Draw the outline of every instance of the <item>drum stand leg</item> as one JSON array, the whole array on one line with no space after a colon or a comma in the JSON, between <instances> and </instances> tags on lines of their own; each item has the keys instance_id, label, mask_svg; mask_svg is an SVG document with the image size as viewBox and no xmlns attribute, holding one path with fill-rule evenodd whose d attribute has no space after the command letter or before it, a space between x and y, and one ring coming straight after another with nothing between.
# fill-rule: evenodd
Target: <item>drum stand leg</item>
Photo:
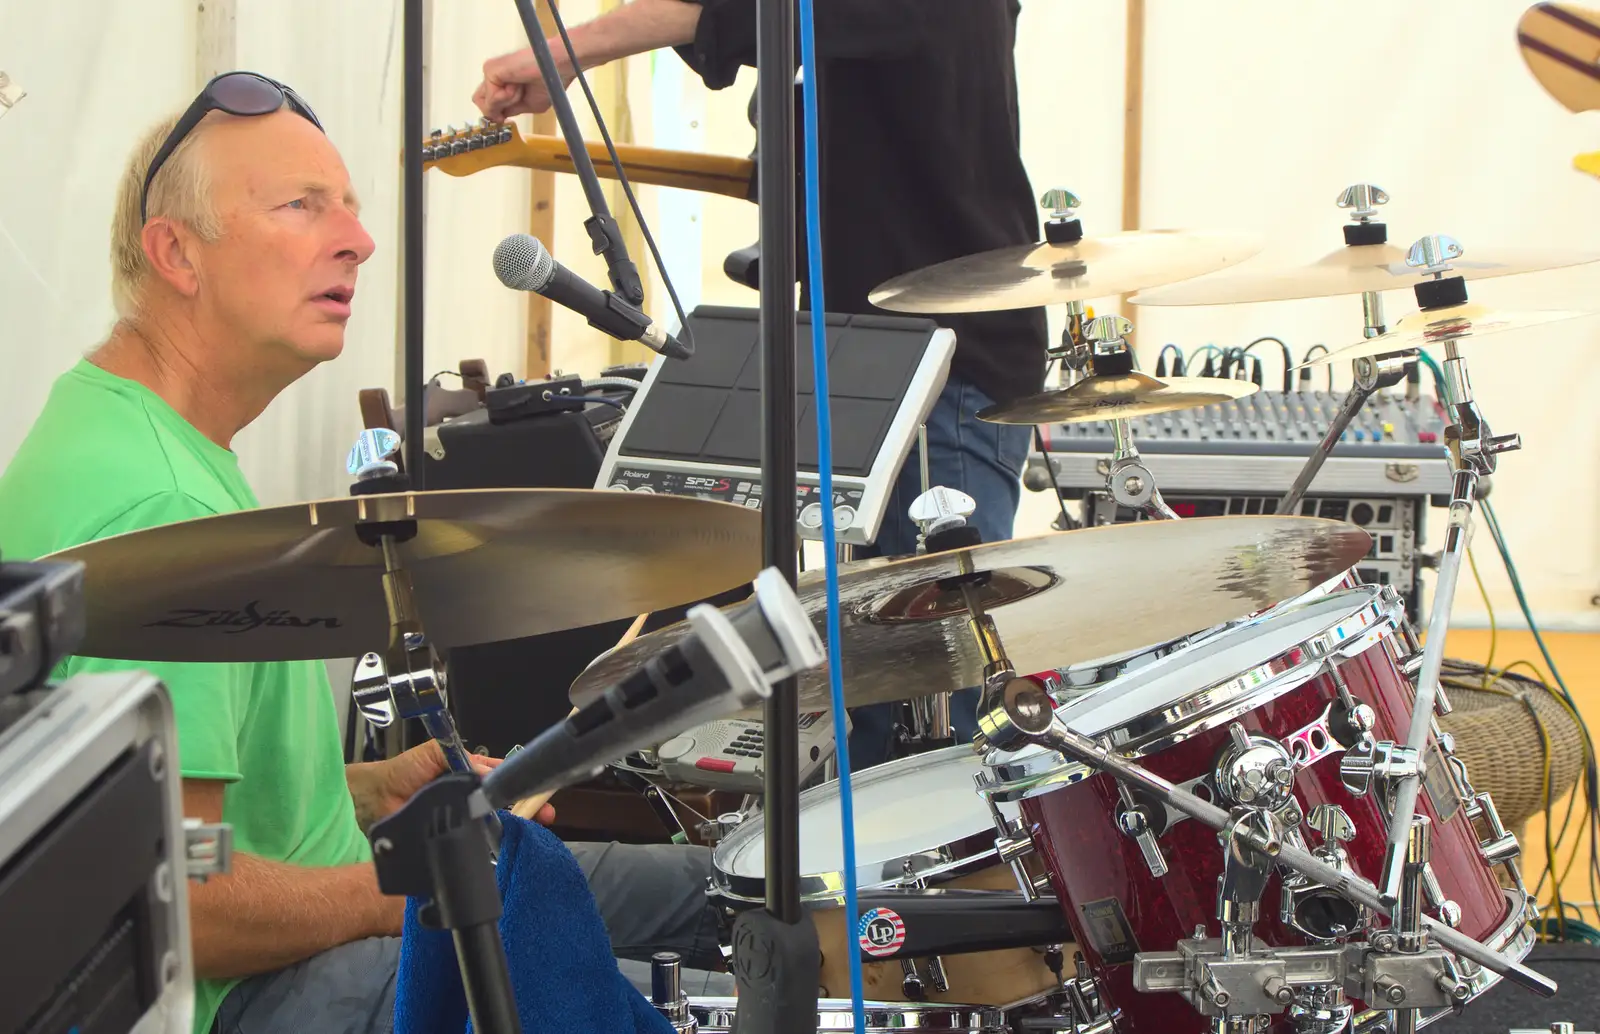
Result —
<instances>
[{"instance_id":1,"label":"drum stand leg","mask_svg":"<svg viewBox=\"0 0 1600 1034\"><path fill-rule=\"evenodd\" d=\"M1474 401L1465 365L1453 342L1447 341L1444 371L1452 423L1445 431L1454 467L1448 526L1441 557L1406 746L1421 759L1433 724L1439 680L1453 599L1462 563L1470 537L1473 504L1478 480L1495 472L1497 454L1521 448L1518 434L1492 435ZM1392 906L1400 892L1407 840L1420 786L1420 771L1403 775L1392 788L1394 802L1380 890L1386 904Z\"/></svg>"},{"instance_id":2,"label":"drum stand leg","mask_svg":"<svg viewBox=\"0 0 1600 1034\"><path fill-rule=\"evenodd\" d=\"M1352 363L1354 382L1333 422L1321 442L1308 458L1288 491L1278 503L1276 514L1295 515L1311 483L1351 422L1375 392L1398 383L1404 374L1406 360L1399 355L1357 359Z\"/></svg>"}]
</instances>

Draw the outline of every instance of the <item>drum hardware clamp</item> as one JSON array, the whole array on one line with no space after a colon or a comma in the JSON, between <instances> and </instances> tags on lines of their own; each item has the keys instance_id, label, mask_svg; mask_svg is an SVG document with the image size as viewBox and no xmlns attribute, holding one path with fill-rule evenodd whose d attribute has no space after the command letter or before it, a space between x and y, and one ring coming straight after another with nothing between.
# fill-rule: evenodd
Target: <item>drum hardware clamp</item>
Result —
<instances>
[{"instance_id":1,"label":"drum hardware clamp","mask_svg":"<svg viewBox=\"0 0 1600 1034\"><path fill-rule=\"evenodd\" d=\"M985 713L986 727L994 732L1009 727L1014 734L991 740L999 750L1016 750L1028 741L1058 751L1135 788L1146 790L1214 829L1252 838L1255 849L1274 855L1278 864L1323 884L1379 914L1391 914L1372 883L1340 871L1301 846L1242 828L1232 814L1179 789L1101 743L1074 731L1057 719L1050 698L1034 683L1007 685L1003 704L1006 720L1003 724ZM1553 981L1427 915L1420 915L1420 926L1442 947L1543 996L1552 996L1558 988ZM1289 984L1326 982L1349 969L1338 949L1296 949L1290 956L1297 966L1306 963L1309 971L1285 971L1282 977ZM1434 977L1442 970L1441 954L1406 957L1393 974L1387 961L1357 968L1370 976L1365 985L1389 975L1413 995L1412 980L1405 979L1407 966L1420 966L1418 959L1434 959ZM1445 993L1431 983L1414 991L1428 1003ZM1384 960L1391 957L1373 952L1369 957Z\"/></svg>"}]
</instances>

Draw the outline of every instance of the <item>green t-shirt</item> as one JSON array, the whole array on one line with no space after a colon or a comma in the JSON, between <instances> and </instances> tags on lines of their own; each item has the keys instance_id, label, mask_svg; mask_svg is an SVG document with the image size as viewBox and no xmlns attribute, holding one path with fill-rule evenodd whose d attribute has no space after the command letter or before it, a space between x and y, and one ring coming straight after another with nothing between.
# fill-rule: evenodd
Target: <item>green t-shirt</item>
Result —
<instances>
[{"instance_id":1,"label":"green t-shirt","mask_svg":"<svg viewBox=\"0 0 1600 1034\"><path fill-rule=\"evenodd\" d=\"M260 506L231 452L210 441L150 389L82 361L55 382L45 407L0 480L0 557L24 561L113 534ZM208 663L139 662L73 657L56 669L58 679L80 672L140 668L160 676L170 692L176 715L182 776L226 782L223 819L232 825L236 850L277 861L309 866L332 866L369 860L370 848L358 825L346 782L335 707L322 662ZM209 1031L221 999L238 981L199 980L196 986L195 1032Z\"/></svg>"}]
</instances>

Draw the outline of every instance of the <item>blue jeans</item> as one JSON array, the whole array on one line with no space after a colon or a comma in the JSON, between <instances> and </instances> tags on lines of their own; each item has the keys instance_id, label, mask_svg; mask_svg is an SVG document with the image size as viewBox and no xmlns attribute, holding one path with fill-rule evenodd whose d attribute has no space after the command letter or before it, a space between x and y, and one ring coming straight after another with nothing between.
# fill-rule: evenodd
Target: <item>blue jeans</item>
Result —
<instances>
[{"instance_id":1,"label":"blue jeans","mask_svg":"<svg viewBox=\"0 0 1600 1034\"><path fill-rule=\"evenodd\" d=\"M952 373L927 420L930 485L958 489L975 499L976 509L968 523L979 531L984 543L1010 539L1020 496L1020 475L1026 459L1033 429L1026 426L997 424L978 420L977 412L993 404L993 400L973 384ZM914 447L898 475L875 545L858 551L859 556L898 556L914 554L919 530L906 511L921 492L920 457ZM865 769L891 758L896 704L878 704L853 709L849 749L853 769ZM958 742L969 742L976 731L977 687L951 694L951 723Z\"/></svg>"}]
</instances>

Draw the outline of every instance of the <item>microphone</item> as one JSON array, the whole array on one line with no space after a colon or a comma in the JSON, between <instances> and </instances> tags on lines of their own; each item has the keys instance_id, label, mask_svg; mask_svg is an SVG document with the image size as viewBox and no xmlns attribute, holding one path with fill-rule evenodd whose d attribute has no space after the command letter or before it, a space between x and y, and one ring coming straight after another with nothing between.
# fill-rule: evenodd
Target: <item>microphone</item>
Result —
<instances>
[{"instance_id":1,"label":"microphone","mask_svg":"<svg viewBox=\"0 0 1600 1034\"><path fill-rule=\"evenodd\" d=\"M725 611L704 603L687 611L688 633L585 706L514 753L485 778L481 787L489 805L496 810L597 774L609 761L765 699L776 682L824 663L825 656L820 639L791 586L777 569L769 566L754 581L754 597Z\"/></svg>"},{"instance_id":2,"label":"microphone","mask_svg":"<svg viewBox=\"0 0 1600 1034\"><path fill-rule=\"evenodd\" d=\"M537 293L586 318L590 325L619 340L640 341L653 350L669 358L686 359L693 355L693 350L668 333L639 310L614 293L597 288L556 261L541 241L525 232L507 236L496 248L493 257L494 270L501 283L512 289Z\"/></svg>"}]
</instances>

